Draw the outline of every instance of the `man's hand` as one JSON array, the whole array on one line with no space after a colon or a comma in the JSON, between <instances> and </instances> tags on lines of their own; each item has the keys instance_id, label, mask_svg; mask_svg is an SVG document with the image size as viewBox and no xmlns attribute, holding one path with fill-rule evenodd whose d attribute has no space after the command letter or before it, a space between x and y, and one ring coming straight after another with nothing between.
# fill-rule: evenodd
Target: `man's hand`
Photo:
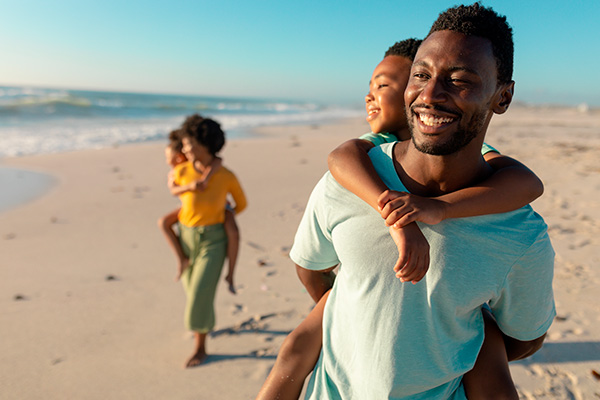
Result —
<instances>
[{"instance_id":1,"label":"man's hand","mask_svg":"<svg viewBox=\"0 0 600 400\"><path fill-rule=\"evenodd\" d=\"M394 268L397 277L403 282L411 282L415 284L422 279L428 270L430 261L429 250L429 245L416 223L413 223L401 228L390 227L390 234L398 248L399 256Z\"/></svg>"},{"instance_id":2,"label":"man's hand","mask_svg":"<svg viewBox=\"0 0 600 400\"><path fill-rule=\"evenodd\" d=\"M445 217L446 203L439 200L419 196L405 192L387 190L379 196L378 203L381 215L385 220L387 226L393 226L397 228L406 226L410 223L417 221L432 225L441 222Z\"/></svg>"}]
</instances>

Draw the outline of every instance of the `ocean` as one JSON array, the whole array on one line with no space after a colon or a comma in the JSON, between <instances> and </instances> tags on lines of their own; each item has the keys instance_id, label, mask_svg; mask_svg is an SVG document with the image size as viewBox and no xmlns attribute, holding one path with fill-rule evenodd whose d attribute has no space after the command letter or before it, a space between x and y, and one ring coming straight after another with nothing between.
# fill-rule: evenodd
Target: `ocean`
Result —
<instances>
[{"instance_id":1,"label":"ocean","mask_svg":"<svg viewBox=\"0 0 600 400\"><path fill-rule=\"evenodd\" d=\"M215 119L221 124L229 139L251 137L253 128L268 125L311 124L364 115L363 107L354 108L295 101L160 94L129 93L0 86L0 158L45 153L53 153L86 149L101 148L131 143L165 140L170 131L180 125L185 116L196 113Z\"/></svg>"}]
</instances>

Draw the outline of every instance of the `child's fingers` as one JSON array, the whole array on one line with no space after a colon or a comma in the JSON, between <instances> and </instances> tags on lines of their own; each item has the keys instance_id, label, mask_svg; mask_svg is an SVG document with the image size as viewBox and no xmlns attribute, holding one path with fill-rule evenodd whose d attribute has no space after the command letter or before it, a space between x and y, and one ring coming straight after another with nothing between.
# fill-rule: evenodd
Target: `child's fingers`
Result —
<instances>
[{"instance_id":1,"label":"child's fingers","mask_svg":"<svg viewBox=\"0 0 600 400\"><path fill-rule=\"evenodd\" d=\"M380 195L377 201L377 203L379 207L380 210L384 208L388 201L392 199L391 192L390 190L386 190Z\"/></svg>"},{"instance_id":2,"label":"child's fingers","mask_svg":"<svg viewBox=\"0 0 600 400\"><path fill-rule=\"evenodd\" d=\"M399 254L398 258L394 267L394 272L398 273L407 263L409 259L408 257L408 253L406 252L404 248L398 248Z\"/></svg>"},{"instance_id":3,"label":"child's fingers","mask_svg":"<svg viewBox=\"0 0 600 400\"><path fill-rule=\"evenodd\" d=\"M430 259L429 256L429 252L427 251L426 253L422 254L418 257L418 265L416 271L416 276L411 280L413 284L414 284L420 281L426 274L429 268Z\"/></svg>"},{"instance_id":4,"label":"child's fingers","mask_svg":"<svg viewBox=\"0 0 600 400\"><path fill-rule=\"evenodd\" d=\"M392 226L397 229L399 229L413 222L417 222L417 215L416 211L412 211L405 214L398 219L394 222L392 222L391 218L390 221L386 220L386 225L388 225Z\"/></svg>"},{"instance_id":5,"label":"child's fingers","mask_svg":"<svg viewBox=\"0 0 600 400\"><path fill-rule=\"evenodd\" d=\"M416 263L417 259L411 254L408 259L408 260L404 266L397 272L396 276L403 282L405 282L410 281L416 267Z\"/></svg>"}]
</instances>

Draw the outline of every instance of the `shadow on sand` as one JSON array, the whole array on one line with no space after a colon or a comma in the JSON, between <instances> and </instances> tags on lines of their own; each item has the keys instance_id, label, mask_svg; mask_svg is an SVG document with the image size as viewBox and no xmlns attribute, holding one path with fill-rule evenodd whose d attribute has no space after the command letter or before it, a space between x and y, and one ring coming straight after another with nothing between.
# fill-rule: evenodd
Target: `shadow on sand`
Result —
<instances>
[{"instance_id":1,"label":"shadow on sand","mask_svg":"<svg viewBox=\"0 0 600 400\"><path fill-rule=\"evenodd\" d=\"M600 361L600 342L595 342L586 341L582 342L546 342L538 352L531 357L516 363L527 365L534 363L555 363L578 362Z\"/></svg>"}]
</instances>

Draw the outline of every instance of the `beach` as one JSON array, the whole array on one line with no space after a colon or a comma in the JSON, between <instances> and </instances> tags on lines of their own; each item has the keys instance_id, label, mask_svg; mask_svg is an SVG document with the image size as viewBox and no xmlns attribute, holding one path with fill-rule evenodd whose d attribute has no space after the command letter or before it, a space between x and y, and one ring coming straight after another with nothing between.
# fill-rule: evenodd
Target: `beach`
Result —
<instances>
[{"instance_id":1,"label":"beach","mask_svg":"<svg viewBox=\"0 0 600 400\"><path fill-rule=\"evenodd\" d=\"M288 253L312 187L327 169L326 155L343 141L369 131L365 120L353 118L331 123L261 127L252 138L230 139L222 154L225 164L237 175L249 199L248 209L236 218L242 235L236 278L237 295L231 295L222 281L216 299L217 326L207 343L210 356L203 366L185 370L182 365L193 349L192 335L183 328L184 293L179 282L175 282L176 261L157 225L157 218L178 207L178 201L167 192L163 142L118 145L101 149L0 158L0 167L49 175L44 192L0 210L0 399L95 399L120 398L177 399L253 399L272 366L284 337L309 313L313 303L299 281ZM600 316L597 293L600 282L600 111L555 107L512 107L507 114L493 119L485 142L528 165L545 183L545 193L532 206L545 218L556 253L554 285L557 315L543 348L528 360L511 363L511 371L522 399L590 399L600 397L600 355Z\"/></svg>"}]
</instances>

